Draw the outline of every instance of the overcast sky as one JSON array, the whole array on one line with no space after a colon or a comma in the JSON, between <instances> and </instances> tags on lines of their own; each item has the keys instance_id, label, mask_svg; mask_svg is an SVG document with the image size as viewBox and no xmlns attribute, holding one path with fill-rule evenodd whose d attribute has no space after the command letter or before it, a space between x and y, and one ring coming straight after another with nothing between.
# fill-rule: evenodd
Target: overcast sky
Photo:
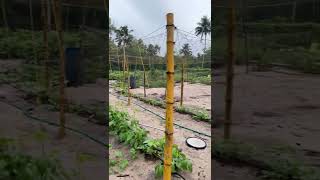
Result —
<instances>
[{"instance_id":1,"label":"overcast sky","mask_svg":"<svg viewBox=\"0 0 320 180\"><path fill-rule=\"evenodd\" d=\"M201 18L201 17L205 16L211 17L211 0L109 0L109 15L113 24L117 27L126 25L133 30L133 35L137 37L143 37L147 35L162 26L166 24L166 13L174 13L174 24L178 28L191 33L194 34L194 30ZM152 44L161 42L165 40L165 35L161 36L160 34L166 32L164 27L162 29L156 32L152 36L156 36L153 38L143 40L147 43L152 43ZM189 39L193 39L188 43L192 44L193 50L203 48L200 43L195 43L200 40L192 37L192 35L188 36L182 35L186 38L180 38L180 43L182 44L186 43ZM178 40L176 35L176 41ZM161 48L161 52L162 50L165 48Z\"/></svg>"}]
</instances>

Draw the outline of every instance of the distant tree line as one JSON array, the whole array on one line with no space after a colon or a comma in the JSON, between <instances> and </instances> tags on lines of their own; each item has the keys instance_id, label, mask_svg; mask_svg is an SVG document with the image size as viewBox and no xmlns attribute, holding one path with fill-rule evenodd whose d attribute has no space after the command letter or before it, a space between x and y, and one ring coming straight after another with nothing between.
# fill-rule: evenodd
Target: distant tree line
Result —
<instances>
[{"instance_id":1,"label":"distant tree line","mask_svg":"<svg viewBox=\"0 0 320 180\"><path fill-rule=\"evenodd\" d=\"M21 29L19 28L27 29L31 29L30 22L30 7L29 3L31 2L33 13L34 29L39 31L42 27L41 12L41 0L1 0L1 2L0 25L1 27L5 27L6 23L10 29ZM79 5L75 4L69 5L71 4L62 4L63 30L69 30L76 29L82 25L102 29L106 29L107 19L107 14L106 10L102 7L98 9ZM49 4L50 11L48 21L50 29L54 29L54 19L52 9L52 5ZM50 3L50 0L46 1Z\"/></svg>"},{"instance_id":2,"label":"distant tree line","mask_svg":"<svg viewBox=\"0 0 320 180\"><path fill-rule=\"evenodd\" d=\"M267 22L278 22L291 23L314 22L320 23L320 0L238 0L236 8L237 22L244 20L248 22L260 22L258 21ZM225 24L226 16L227 18L228 9L223 7L228 7L228 3L225 1L218 0L214 5L215 18L214 19L214 24Z\"/></svg>"}]
</instances>

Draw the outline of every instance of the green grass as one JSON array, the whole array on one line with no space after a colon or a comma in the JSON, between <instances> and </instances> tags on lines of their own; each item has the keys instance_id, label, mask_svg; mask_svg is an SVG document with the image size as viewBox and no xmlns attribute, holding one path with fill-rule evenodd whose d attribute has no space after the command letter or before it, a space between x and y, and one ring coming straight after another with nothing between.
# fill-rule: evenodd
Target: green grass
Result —
<instances>
[{"instance_id":1,"label":"green grass","mask_svg":"<svg viewBox=\"0 0 320 180\"><path fill-rule=\"evenodd\" d=\"M317 172L315 168L307 166L302 162L296 158L298 153L291 147L282 145L272 146L262 148L249 144L237 141L230 141L216 140L213 145L213 158L224 161L241 163L258 168L261 172L262 175L260 177L267 180L319 180L320 176L319 172Z\"/></svg>"}]
</instances>

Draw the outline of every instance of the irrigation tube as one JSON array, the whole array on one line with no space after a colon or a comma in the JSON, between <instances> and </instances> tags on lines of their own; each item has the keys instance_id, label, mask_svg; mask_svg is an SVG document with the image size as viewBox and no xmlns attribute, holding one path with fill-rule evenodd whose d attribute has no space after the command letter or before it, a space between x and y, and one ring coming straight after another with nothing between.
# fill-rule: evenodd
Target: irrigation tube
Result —
<instances>
[{"instance_id":1,"label":"irrigation tube","mask_svg":"<svg viewBox=\"0 0 320 180\"><path fill-rule=\"evenodd\" d=\"M172 123L176 126L180 128L185 129L192 132L208 137L212 138L210 137L212 136L207 134L191 129L186 127L175 123ZM160 117L162 121L165 121L165 118L158 114L148 109L137 103L134 102L132 103L147 111L159 117L159 119ZM120 95L111 93L112 94L118 98L119 99L123 101L127 101L126 102L128 101L126 99L122 99Z\"/></svg>"},{"instance_id":2,"label":"irrigation tube","mask_svg":"<svg viewBox=\"0 0 320 180\"><path fill-rule=\"evenodd\" d=\"M46 123L53 126L59 127L60 125L56 123L48 121L35 117L31 116L28 112L21 108L13 104L8 102L2 101L3 102L6 104L10 105L10 106L14 107L19 110L22 111L25 116L32 120L34 120L44 123ZM69 127L65 126L66 129L74 132L84 136L101 145L105 147L107 147L107 144L93 137L88 134L76 129Z\"/></svg>"}]
</instances>

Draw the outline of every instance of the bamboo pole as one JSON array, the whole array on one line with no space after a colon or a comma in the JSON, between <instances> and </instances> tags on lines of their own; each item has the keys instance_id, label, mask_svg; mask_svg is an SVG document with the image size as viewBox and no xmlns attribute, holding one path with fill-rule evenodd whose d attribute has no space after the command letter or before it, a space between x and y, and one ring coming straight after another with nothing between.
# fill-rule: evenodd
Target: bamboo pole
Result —
<instances>
[{"instance_id":1,"label":"bamboo pole","mask_svg":"<svg viewBox=\"0 0 320 180\"><path fill-rule=\"evenodd\" d=\"M35 46L35 40L34 31L34 27L33 10L33 5L32 0L29 0L29 11L30 21L31 33L32 47L35 63L36 63L38 67L40 64L38 60ZM36 70L36 82L40 84L41 86L41 79L39 74L40 74L38 70ZM40 97L37 97L37 100L36 100L38 104L42 103L40 101Z\"/></svg>"},{"instance_id":2,"label":"bamboo pole","mask_svg":"<svg viewBox=\"0 0 320 180\"><path fill-rule=\"evenodd\" d=\"M129 69L128 58L126 62L127 62L127 69L128 83L128 88L127 86L128 90L127 88L128 98L128 106L132 105L131 104L130 89L130 73Z\"/></svg>"},{"instance_id":3,"label":"bamboo pole","mask_svg":"<svg viewBox=\"0 0 320 180\"><path fill-rule=\"evenodd\" d=\"M65 135L65 107L66 103L65 92L65 86L64 82L65 78L65 56L63 40L63 35L61 19L61 12L60 7L61 9L61 4L60 0L53 0L55 24L56 26L56 30L58 34L58 39L60 58L60 75L59 79L60 93L60 127L58 136L59 138L63 138Z\"/></svg>"},{"instance_id":4,"label":"bamboo pole","mask_svg":"<svg viewBox=\"0 0 320 180\"><path fill-rule=\"evenodd\" d=\"M1 7L2 11L2 16L4 25L7 32L9 31L7 19L6 5L5 1L7 0L1 0L2 4L1 6L2 8Z\"/></svg>"},{"instance_id":5,"label":"bamboo pole","mask_svg":"<svg viewBox=\"0 0 320 180\"><path fill-rule=\"evenodd\" d=\"M229 0L229 23L228 48L229 60L227 63L227 69L226 82L227 82L226 86L225 107L225 113L224 132L224 136L225 140L230 138L231 130L231 125L232 119L231 115L232 111L232 100L233 82L234 64L235 59L234 55L235 49L234 51L235 35L235 13L234 0Z\"/></svg>"},{"instance_id":6,"label":"bamboo pole","mask_svg":"<svg viewBox=\"0 0 320 180\"><path fill-rule=\"evenodd\" d=\"M186 80L187 83L189 79L188 78L188 61L186 61L185 66Z\"/></svg>"},{"instance_id":7,"label":"bamboo pole","mask_svg":"<svg viewBox=\"0 0 320 180\"><path fill-rule=\"evenodd\" d=\"M143 84L144 90L144 97L146 97L146 82L147 78L146 80L147 76L146 78L146 72L142 57L141 50L139 46L138 47L140 56L141 62L143 68L144 74Z\"/></svg>"},{"instance_id":8,"label":"bamboo pole","mask_svg":"<svg viewBox=\"0 0 320 180\"><path fill-rule=\"evenodd\" d=\"M248 46L248 42L247 29L246 24L248 20L248 15L247 0L243 0L246 2L243 3L244 7L244 15L243 22L244 20L243 24L244 38L244 46L245 52L246 68L246 74L250 73L249 72L249 57Z\"/></svg>"},{"instance_id":9,"label":"bamboo pole","mask_svg":"<svg viewBox=\"0 0 320 180\"><path fill-rule=\"evenodd\" d=\"M292 23L295 23L296 14L297 2L296 0L292 2L292 15L291 19Z\"/></svg>"},{"instance_id":10,"label":"bamboo pole","mask_svg":"<svg viewBox=\"0 0 320 180\"><path fill-rule=\"evenodd\" d=\"M48 37L48 30L47 13L47 9L46 0L42 0L41 3L41 11L43 23L43 33L44 51L44 56L45 74L45 85L46 93L48 96L49 90L49 69L48 65L49 59L49 54Z\"/></svg>"},{"instance_id":11,"label":"bamboo pole","mask_svg":"<svg viewBox=\"0 0 320 180\"><path fill-rule=\"evenodd\" d=\"M184 62L182 62L181 67L181 96L180 99L181 97L180 103L181 108L183 105L183 100L184 86Z\"/></svg>"},{"instance_id":12,"label":"bamboo pole","mask_svg":"<svg viewBox=\"0 0 320 180\"><path fill-rule=\"evenodd\" d=\"M112 73L112 68L110 55L109 53L109 62L110 70Z\"/></svg>"},{"instance_id":13,"label":"bamboo pole","mask_svg":"<svg viewBox=\"0 0 320 180\"><path fill-rule=\"evenodd\" d=\"M126 59L125 48L125 44L123 47L123 55L124 53L123 62L123 87L124 89L126 78L125 74L126 66Z\"/></svg>"},{"instance_id":14,"label":"bamboo pole","mask_svg":"<svg viewBox=\"0 0 320 180\"><path fill-rule=\"evenodd\" d=\"M174 46L174 18L173 13L168 13L167 16L167 77L166 98L166 117L165 138L164 159L164 166L163 179L166 180L170 180L171 178L172 155L173 137L173 124L174 116L173 118L174 94L174 52L173 54Z\"/></svg>"},{"instance_id":15,"label":"bamboo pole","mask_svg":"<svg viewBox=\"0 0 320 180\"><path fill-rule=\"evenodd\" d=\"M52 10L51 5L51 1L53 0L46 0L47 2L47 14L48 22L47 20L48 24L48 31L51 31L51 8Z\"/></svg>"},{"instance_id":16,"label":"bamboo pole","mask_svg":"<svg viewBox=\"0 0 320 180\"><path fill-rule=\"evenodd\" d=\"M144 97L146 97L146 73L144 68L143 67L144 73L143 85L144 87Z\"/></svg>"},{"instance_id":17,"label":"bamboo pole","mask_svg":"<svg viewBox=\"0 0 320 180\"><path fill-rule=\"evenodd\" d=\"M118 63L119 73L121 70L120 65L120 61L119 58L120 60L118 52L118 48L116 48L117 54L117 59ZM110 54L109 55L110 57Z\"/></svg>"}]
</instances>

